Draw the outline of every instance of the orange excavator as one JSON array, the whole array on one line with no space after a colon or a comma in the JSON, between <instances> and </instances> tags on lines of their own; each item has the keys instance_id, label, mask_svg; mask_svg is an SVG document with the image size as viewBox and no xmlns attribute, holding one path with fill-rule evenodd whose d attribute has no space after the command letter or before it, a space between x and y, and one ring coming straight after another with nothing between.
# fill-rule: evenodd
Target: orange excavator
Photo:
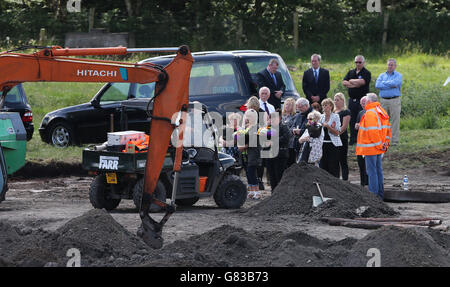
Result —
<instances>
[{"instance_id":1,"label":"orange excavator","mask_svg":"<svg viewBox=\"0 0 450 287\"><path fill-rule=\"evenodd\" d=\"M155 96L150 100L154 102L151 117L150 137L145 170L144 189L139 214L142 222L138 230L138 234L146 244L154 248L161 248L163 243L162 235L162 228L170 216L175 210L174 199L170 204L157 200L153 195L173 131L178 127L178 141L183 142L183 125L188 107L189 78L192 65L194 61L189 49L186 45L178 48L140 48L132 49L123 47L107 48L82 48L72 49L53 46L51 47L26 47L0 53L0 89L2 93L2 102L8 91L16 85L23 82L131 82L143 84L152 82L156 82ZM176 52L176 57L165 67L148 63L141 64L80 58L76 58L72 56L121 55L141 52L149 53ZM175 175L174 190L176 190L181 165L182 151L182 145L177 145L173 170ZM149 216L150 204L157 204L165 209L165 214L159 223ZM34 48L39 50L30 54L16 52L24 49ZM173 123L171 119L175 113L180 113L179 123Z\"/></svg>"}]
</instances>

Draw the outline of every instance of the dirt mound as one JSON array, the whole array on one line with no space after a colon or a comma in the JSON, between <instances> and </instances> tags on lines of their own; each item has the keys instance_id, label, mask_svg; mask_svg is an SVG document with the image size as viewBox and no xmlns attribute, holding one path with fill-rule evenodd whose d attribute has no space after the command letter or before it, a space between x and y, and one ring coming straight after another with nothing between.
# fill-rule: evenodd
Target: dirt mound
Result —
<instances>
[{"instance_id":1,"label":"dirt mound","mask_svg":"<svg viewBox=\"0 0 450 287\"><path fill-rule=\"evenodd\" d=\"M449 251L450 241L450 235L441 233L432 229L416 228L385 227L370 233L355 244L346 260L346 266L365 266L370 258L366 255L370 248L377 248L380 252L380 263L382 267L423 267L450 266L450 255Z\"/></svg>"},{"instance_id":2,"label":"dirt mound","mask_svg":"<svg viewBox=\"0 0 450 287\"><path fill-rule=\"evenodd\" d=\"M24 178L28 179L33 178L45 178L49 177L70 176L87 176L87 171L82 168L82 164L79 162L64 162L52 160L50 161L27 161L24 167L19 170L13 174L12 178Z\"/></svg>"},{"instance_id":3,"label":"dirt mound","mask_svg":"<svg viewBox=\"0 0 450 287\"><path fill-rule=\"evenodd\" d=\"M82 265L89 265L94 261L100 262L104 259L115 258L121 258L127 260L131 259L131 256L141 250L146 250L147 246L142 241L119 224L112 217L106 210L94 209L87 212L81 216L73 219L55 231L49 244L50 249L55 250L61 250L65 252L71 248L76 248L80 250L82 261ZM87 259L83 263L83 258Z\"/></svg>"},{"instance_id":4,"label":"dirt mound","mask_svg":"<svg viewBox=\"0 0 450 287\"><path fill-rule=\"evenodd\" d=\"M150 259L145 266L193 266L197 267L206 266L224 267L271 266L341 266L345 263L341 260L346 257L356 239L348 239L337 242L317 239L302 232L295 232L286 234L281 232L248 232L242 229L227 225L224 225L200 235L193 236L185 240L176 241L166 246L159 252L158 257Z\"/></svg>"},{"instance_id":5,"label":"dirt mound","mask_svg":"<svg viewBox=\"0 0 450 287\"><path fill-rule=\"evenodd\" d=\"M65 266L72 255L67 255L68 250L75 248L80 251L81 266L122 266L142 263L143 257L152 251L142 241L119 224L104 210L95 209L71 220L54 232L48 232L41 230L21 230L6 223L0 223L0 256L3 260L3 264L13 264L19 266L44 266L50 264L57 266Z\"/></svg>"},{"instance_id":6,"label":"dirt mound","mask_svg":"<svg viewBox=\"0 0 450 287\"><path fill-rule=\"evenodd\" d=\"M267 198L260 203L248 209L247 213L252 216L261 215L305 215L316 218L325 216L350 218L359 217L375 217L396 215L397 213L377 197L366 189L361 189L361 187L336 178L321 168L302 163L300 164L294 164L284 172L283 177L281 181L274 191L271 197ZM315 209L312 205L312 196L319 196L318 190L314 182L319 182L321 190L324 196L333 199L324 203Z\"/></svg>"}]
</instances>

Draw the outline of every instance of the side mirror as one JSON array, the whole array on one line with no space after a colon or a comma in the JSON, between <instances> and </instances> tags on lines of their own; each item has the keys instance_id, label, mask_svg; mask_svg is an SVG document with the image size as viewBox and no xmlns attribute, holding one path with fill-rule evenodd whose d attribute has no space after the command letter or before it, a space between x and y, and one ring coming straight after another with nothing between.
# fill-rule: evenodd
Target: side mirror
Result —
<instances>
[{"instance_id":1,"label":"side mirror","mask_svg":"<svg viewBox=\"0 0 450 287\"><path fill-rule=\"evenodd\" d=\"M97 99L93 99L90 103L91 103L91 105L95 108L100 108L100 105Z\"/></svg>"}]
</instances>

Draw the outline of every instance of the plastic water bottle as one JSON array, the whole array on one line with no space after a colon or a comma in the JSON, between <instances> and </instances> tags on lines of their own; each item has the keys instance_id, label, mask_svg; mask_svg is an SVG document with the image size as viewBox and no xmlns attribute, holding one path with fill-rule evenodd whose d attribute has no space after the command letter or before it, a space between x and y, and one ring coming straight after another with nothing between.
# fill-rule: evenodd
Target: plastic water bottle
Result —
<instances>
[{"instance_id":1,"label":"plastic water bottle","mask_svg":"<svg viewBox=\"0 0 450 287\"><path fill-rule=\"evenodd\" d=\"M403 179L403 190L407 191L408 189L408 185L409 181L407 175L405 175Z\"/></svg>"}]
</instances>

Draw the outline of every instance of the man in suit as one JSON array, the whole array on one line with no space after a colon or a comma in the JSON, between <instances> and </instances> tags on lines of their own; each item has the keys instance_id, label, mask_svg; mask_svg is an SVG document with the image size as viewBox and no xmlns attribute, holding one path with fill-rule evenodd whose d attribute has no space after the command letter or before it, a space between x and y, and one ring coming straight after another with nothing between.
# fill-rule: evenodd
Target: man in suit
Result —
<instances>
[{"instance_id":1,"label":"man in suit","mask_svg":"<svg viewBox=\"0 0 450 287\"><path fill-rule=\"evenodd\" d=\"M258 89L264 87L268 87L270 90L270 96L267 102L275 107L275 110L281 109L281 98L285 91L286 86L283 81L281 73L277 71L279 64L278 59L272 58L269 62L267 68L257 73L257 79Z\"/></svg>"},{"instance_id":2,"label":"man in suit","mask_svg":"<svg viewBox=\"0 0 450 287\"><path fill-rule=\"evenodd\" d=\"M330 80L329 71L320 67L321 57L319 54L313 54L311 57L311 61L312 67L304 72L303 76L302 85L303 91L306 97L311 104L315 102L321 103L323 99L327 98L327 94L330 89Z\"/></svg>"}]
</instances>

